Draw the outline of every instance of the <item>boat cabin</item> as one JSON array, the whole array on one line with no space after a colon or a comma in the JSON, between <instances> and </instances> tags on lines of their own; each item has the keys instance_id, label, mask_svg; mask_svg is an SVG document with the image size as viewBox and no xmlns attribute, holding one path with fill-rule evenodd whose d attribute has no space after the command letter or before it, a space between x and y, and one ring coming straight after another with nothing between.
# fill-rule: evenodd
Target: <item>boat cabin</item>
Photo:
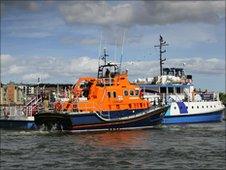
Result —
<instances>
[{"instance_id":1,"label":"boat cabin","mask_svg":"<svg viewBox=\"0 0 226 170\"><path fill-rule=\"evenodd\" d=\"M185 74L183 68L163 68L163 75L169 75L177 77L181 77L186 75Z\"/></svg>"},{"instance_id":2,"label":"boat cabin","mask_svg":"<svg viewBox=\"0 0 226 170\"><path fill-rule=\"evenodd\" d=\"M73 87L72 91L73 95L72 99L70 101L56 104L56 110L61 111L65 111L72 112L70 111L89 112L94 112L111 111L134 110L142 109L146 109L150 107L150 103L142 97L142 92L139 86L133 83L129 82L128 77L128 71L124 71L120 72L117 64L108 63L100 66L99 65L97 77L81 77Z\"/></svg>"}]
</instances>

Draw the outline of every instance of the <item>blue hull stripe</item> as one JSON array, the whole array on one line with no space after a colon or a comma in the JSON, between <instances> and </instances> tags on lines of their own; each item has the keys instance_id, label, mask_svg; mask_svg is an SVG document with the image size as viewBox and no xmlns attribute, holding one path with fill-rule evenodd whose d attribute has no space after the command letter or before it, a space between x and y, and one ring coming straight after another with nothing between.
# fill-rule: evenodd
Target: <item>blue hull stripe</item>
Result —
<instances>
[{"instance_id":1,"label":"blue hull stripe","mask_svg":"<svg viewBox=\"0 0 226 170\"><path fill-rule=\"evenodd\" d=\"M177 102L177 104L181 114L188 113L188 111L184 103L185 102Z\"/></svg>"},{"instance_id":2,"label":"blue hull stripe","mask_svg":"<svg viewBox=\"0 0 226 170\"><path fill-rule=\"evenodd\" d=\"M201 114L195 114L191 115L191 114L186 115L170 116L165 116L162 121L162 124L172 124L189 123L199 123L214 122L218 122L223 120L223 113L222 111L218 111L216 112L207 113Z\"/></svg>"}]
</instances>

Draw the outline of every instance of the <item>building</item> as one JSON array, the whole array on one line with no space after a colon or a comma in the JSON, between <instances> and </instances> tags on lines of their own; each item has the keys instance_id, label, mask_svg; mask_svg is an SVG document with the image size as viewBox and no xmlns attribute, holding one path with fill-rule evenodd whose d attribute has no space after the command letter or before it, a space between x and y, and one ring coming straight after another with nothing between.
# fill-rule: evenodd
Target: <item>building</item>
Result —
<instances>
[{"instance_id":1,"label":"building","mask_svg":"<svg viewBox=\"0 0 226 170\"><path fill-rule=\"evenodd\" d=\"M25 101L24 95L21 88L19 87L14 83L12 82L7 83L9 84L2 84L1 82L1 89L0 98L1 100L0 105L23 105Z\"/></svg>"},{"instance_id":2,"label":"building","mask_svg":"<svg viewBox=\"0 0 226 170\"><path fill-rule=\"evenodd\" d=\"M0 105L3 105L7 103L7 86L1 83L0 84Z\"/></svg>"},{"instance_id":3,"label":"building","mask_svg":"<svg viewBox=\"0 0 226 170\"><path fill-rule=\"evenodd\" d=\"M16 84L12 82L7 83L9 84L2 84L1 82L0 99L0 105L22 105L33 99L35 97L39 95L41 95L46 99L50 101L55 101L57 97L58 98L67 98L73 85L74 84L55 84L47 83L31 84L27 84L19 83L21 84Z\"/></svg>"}]
</instances>

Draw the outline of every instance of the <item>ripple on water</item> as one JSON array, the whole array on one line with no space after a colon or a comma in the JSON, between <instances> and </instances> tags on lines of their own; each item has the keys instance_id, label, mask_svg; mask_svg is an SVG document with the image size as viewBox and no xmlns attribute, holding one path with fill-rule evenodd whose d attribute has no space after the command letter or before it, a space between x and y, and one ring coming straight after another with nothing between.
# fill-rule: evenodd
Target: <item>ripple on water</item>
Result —
<instances>
[{"instance_id":1,"label":"ripple on water","mask_svg":"<svg viewBox=\"0 0 226 170\"><path fill-rule=\"evenodd\" d=\"M188 125L180 126L164 126L153 129L128 131L107 132L87 133L79 133L75 134L40 131L1 131L1 163L2 169L38 169L126 169L154 169L158 168L165 169L192 169L196 168L201 169L225 169L225 122L220 123Z\"/></svg>"}]
</instances>

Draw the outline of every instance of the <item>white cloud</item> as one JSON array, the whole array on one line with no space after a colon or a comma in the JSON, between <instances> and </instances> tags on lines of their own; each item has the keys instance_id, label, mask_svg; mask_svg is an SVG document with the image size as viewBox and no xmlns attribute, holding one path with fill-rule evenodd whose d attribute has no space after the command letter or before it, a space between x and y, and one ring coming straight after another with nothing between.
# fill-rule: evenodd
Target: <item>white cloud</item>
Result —
<instances>
[{"instance_id":1,"label":"white cloud","mask_svg":"<svg viewBox=\"0 0 226 170\"><path fill-rule=\"evenodd\" d=\"M201 74L214 75L221 74L221 75L225 73L225 61L220 59L214 58L205 59L201 58L178 58L174 59L170 59L166 61L164 67L180 67L184 67L185 71L188 74ZM125 62L124 67L128 69L130 74L129 74L132 79L137 79L138 77L143 78L147 77L151 77L159 74L159 62L157 61L133 61L129 62ZM185 63L185 68L183 65L183 63Z\"/></svg>"},{"instance_id":2,"label":"white cloud","mask_svg":"<svg viewBox=\"0 0 226 170\"><path fill-rule=\"evenodd\" d=\"M11 74L19 74L23 73L26 69L26 67L22 66L15 65L11 65L10 67L9 65L8 73Z\"/></svg>"},{"instance_id":3,"label":"white cloud","mask_svg":"<svg viewBox=\"0 0 226 170\"><path fill-rule=\"evenodd\" d=\"M49 74L45 73L28 73L30 74L26 74L22 76L22 79L28 81L33 81L31 82L36 81L37 81L39 77L41 80L45 80L50 77Z\"/></svg>"},{"instance_id":4,"label":"white cloud","mask_svg":"<svg viewBox=\"0 0 226 170\"><path fill-rule=\"evenodd\" d=\"M88 57L80 57L76 59L73 59L70 63L69 68L69 72L72 73L79 75L84 74L91 74L97 72L98 60L96 59L92 59Z\"/></svg>"},{"instance_id":5,"label":"white cloud","mask_svg":"<svg viewBox=\"0 0 226 170\"><path fill-rule=\"evenodd\" d=\"M80 77L85 76L96 76L97 74L98 61L99 60L85 56L83 57L76 57L72 59L67 59L60 57L34 57L26 62L18 58L17 60L15 57L13 64L7 66L2 73L3 80L12 80L13 77L19 82L22 80L29 82L37 82L38 77L41 78L41 81L48 82L73 82ZM185 70L187 74L199 74L216 75L220 75L224 74L225 68L225 61L214 57L206 59L200 58L182 58L170 59L166 61L164 67L182 67L182 63L186 63ZM129 69L129 76L131 80L139 78L151 77L159 74L159 63L157 60L153 61L138 61L125 61L123 64L123 69ZM9 58L10 55L3 55Z\"/></svg>"},{"instance_id":6,"label":"white cloud","mask_svg":"<svg viewBox=\"0 0 226 170\"><path fill-rule=\"evenodd\" d=\"M2 54L0 55L1 63L1 67L5 67L4 66L9 64L14 61L14 58L10 55L6 54Z\"/></svg>"},{"instance_id":7,"label":"white cloud","mask_svg":"<svg viewBox=\"0 0 226 170\"><path fill-rule=\"evenodd\" d=\"M224 1L210 1L206 2L196 1L176 1L172 2L166 1L150 1L120 2L115 5L110 4L104 1L100 1L96 2L92 1L87 1L83 2L76 2L62 3L59 8L63 15L66 21L70 24L88 24L104 26L123 26L125 27L139 25L161 25L177 23L186 22L196 23L199 22L203 23L214 24L218 22L223 16L224 18L225 5Z\"/></svg>"}]
</instances>

